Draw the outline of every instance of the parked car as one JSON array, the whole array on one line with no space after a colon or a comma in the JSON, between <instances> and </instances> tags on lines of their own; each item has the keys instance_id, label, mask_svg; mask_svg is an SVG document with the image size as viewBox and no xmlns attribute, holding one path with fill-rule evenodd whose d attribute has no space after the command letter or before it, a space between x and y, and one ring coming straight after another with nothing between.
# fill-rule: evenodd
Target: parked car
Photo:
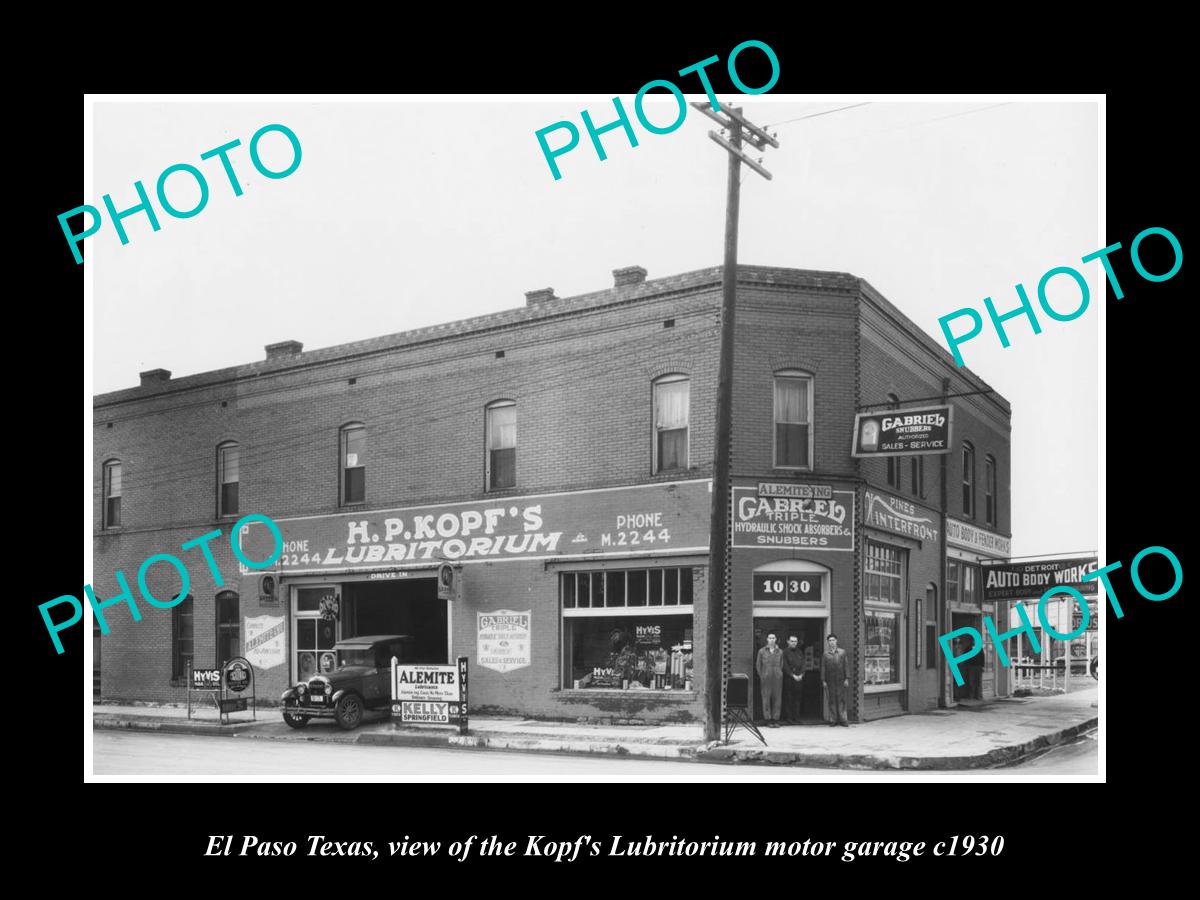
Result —
<instances>
[{"instance_id":1,"label":"parked car","mask_svg":"<svg viewBox=\"0 0 1200 900\"><path fill-rule=\"evenodd\" d=\"M1090 673L1094 679L1098 680L1099 655L1092 658L1090 666Z\"/></svg>"},{"instance_id":2,"label":"parked car","mask_svg":"<svg viewBox=\"0 0 1200 900\"><path fill-rule=\"evenodd\" d=\"M337 642L333 649L337 659L333 669L297 683L283 693L281 698L283 719L292 728L304 728L312 718L333 718L341 728L348 730L358 727L366 710L388 709L391 701L391 660L394 656L402 663L411 662L415 638L405 635L377 635L347 638Z\"/></svg>"}]
</instances>

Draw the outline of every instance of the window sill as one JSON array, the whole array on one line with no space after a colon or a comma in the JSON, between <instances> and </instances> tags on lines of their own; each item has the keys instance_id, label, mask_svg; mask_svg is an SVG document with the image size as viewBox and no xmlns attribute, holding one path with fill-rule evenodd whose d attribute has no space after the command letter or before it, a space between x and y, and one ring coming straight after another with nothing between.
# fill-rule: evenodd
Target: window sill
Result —
<instances>
[{"instance_id":1,"label":"window sill","mask_svg":"<svg viewBox=\"0 0 1200 900\"><path fill-rule=\"evenodd\" d=\"M624 690L617 688L582 688L580 689L556 689L552 691L553 696L563 700L577 701L586 699L590 697L602 697L608 699L615 697L630 698L646 697L658 700L669 699L675 699L685 702L695 701L699 695L695 690L688 691L683 689L673 690L642 689L638 690Z\"/></svg>"},{"instance_id":2,"label":"window sill","mask_svg":"<svg viewBox=\"0 0 1200 900\"><path fill-rule=\"evenodd\" d=\"M904 691L906 687L902 684L896 683L894 684L866 684L863 689L865 694L870 694L893 693Z\"/></svg>"}]
</instances>

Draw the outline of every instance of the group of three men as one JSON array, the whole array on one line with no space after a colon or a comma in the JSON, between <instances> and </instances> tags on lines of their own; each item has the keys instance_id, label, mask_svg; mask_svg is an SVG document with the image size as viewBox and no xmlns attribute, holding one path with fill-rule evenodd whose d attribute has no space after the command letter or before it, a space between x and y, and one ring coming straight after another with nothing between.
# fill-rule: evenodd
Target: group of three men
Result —
<instances>
[{"instance_id":1,"label":"group of three men","mask_svg":"<svg viewBox=\"0 0 1200 900\"><path fill-rule=\"evenodd\" d=\"M767 644L759 650L756 662L756 670L760 681L764 716L768 727L778 727L782 705L786 721L795 722L800 719L800 702L802 681L805 676L805 659L796 636L789 636L787 649L778 648L776 634L767 634ZM821 656L820 673L828 701L832 726L848 726L846 710L846 693L848 686L847 656L845 650L838 648L838 640L835 634L830 634L826 640L826 652Z\"/></svg>"}]
</instances>

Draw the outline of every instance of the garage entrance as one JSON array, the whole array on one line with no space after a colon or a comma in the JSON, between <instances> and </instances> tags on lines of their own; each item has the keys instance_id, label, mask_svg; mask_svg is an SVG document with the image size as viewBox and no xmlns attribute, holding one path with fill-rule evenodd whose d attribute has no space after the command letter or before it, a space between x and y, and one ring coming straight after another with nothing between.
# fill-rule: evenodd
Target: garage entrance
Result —
<instances>
[{"instance_id":1,"label":"garage entrance","mask_svg":"<svg viewBox=\"0 0 1200 900\"><path fill-rule=\"evenodd\" d=\"M410 635L414 637L415 662L430 664L449 664L448 600L438 600L436 577L381 581L349 582L343 583L342 637L374 635Z\"/></svg>"}]
</instances>

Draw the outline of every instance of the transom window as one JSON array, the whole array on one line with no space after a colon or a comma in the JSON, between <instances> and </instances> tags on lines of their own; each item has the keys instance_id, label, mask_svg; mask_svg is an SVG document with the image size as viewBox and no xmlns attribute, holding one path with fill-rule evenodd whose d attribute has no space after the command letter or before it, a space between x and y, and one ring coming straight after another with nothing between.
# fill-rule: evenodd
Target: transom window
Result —
<instances>
[{"instance_id":1,"label":"transom window","mask_svg":"<svg viewBox=\"0 0 1200 900\"><path fill-rule=\"evenodd\" d=\"M645 609L656 607L691 607L693 603L693 572L691 567L668 567L651 569L611 570L562 573L560 578L561 596L564 615L576 614L584 610Z\"/></svg>"},{"instance_id":2,"label":"transom window","mask_svg":"<svg viewBox=\"0 0 1200 900\"><path fill-rule=\"evenodd\" d=\"M865 580L865 599L870 602L877 602L900 605L902 598L902 587L903 551L895 547L868 541L866 545Z\"/></svg>"}]
</instances>

